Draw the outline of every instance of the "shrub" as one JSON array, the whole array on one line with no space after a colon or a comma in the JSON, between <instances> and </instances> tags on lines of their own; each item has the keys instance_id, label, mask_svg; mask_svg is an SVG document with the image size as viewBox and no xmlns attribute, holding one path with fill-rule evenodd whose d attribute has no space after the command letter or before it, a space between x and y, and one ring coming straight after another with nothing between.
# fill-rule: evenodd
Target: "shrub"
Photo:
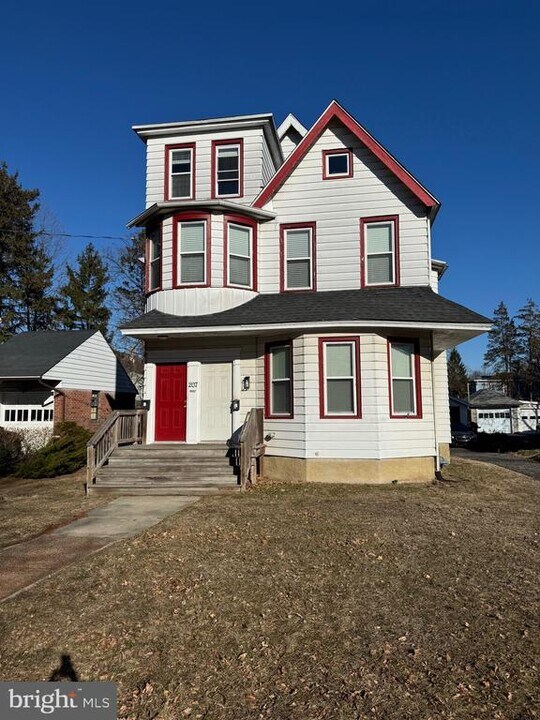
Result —
<instances>
[{"instance_id":1,"label":"shrub","mask_svg":"<svg viewBox=\"0 0 540 720\"><path fill-rule=\"evenodd\" d=\"M0 427L0 477L6 476L13 472L23 456L23 445L21 436L16 432L9 431Z\"/></svg>"},{"instance_id":2,"label":"shrub","mask_svg":"<svg viewBox=\"0 0 540 720\"><path fill-rule=\"evenodd\" d=\"M71 421L58 424L55 428L55 436L43 447L35 452L22 462L16 473L19 477L32 478L45 478L72 473L86 465L86 445L92 434Z\"/></svg>"}]
</instances>

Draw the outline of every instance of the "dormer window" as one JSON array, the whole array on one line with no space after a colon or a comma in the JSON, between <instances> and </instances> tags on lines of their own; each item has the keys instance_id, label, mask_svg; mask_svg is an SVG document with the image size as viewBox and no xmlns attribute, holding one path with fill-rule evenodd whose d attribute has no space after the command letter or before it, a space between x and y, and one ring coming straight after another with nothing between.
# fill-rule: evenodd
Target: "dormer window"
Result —
<instances>
[{"instance_id":1,"label":"dormer window","mask_svg":"<svg viewBox=\"0 0 540 720\"><path fill-rule=\"evenodd\" d=\"M323 150L323 179L326 180L330 179L349 178L353 176L352 152L348 149L341 149L339 150Z\"/></svg>"},{"instance_id":2,"label":"dormer window","mask_svg":"<svg viewBox=\"0 0 540 720\"><path fill-rule=\"evenodd\" d=\"M165 200L193 199L195 195L195 144L181 144L179 145L170 145L166 146L165 178Z\"/></svg>"},{"instance_id":3,"label":"dormer window","mask_svg":"<svg viewBox=\"0 0 540 720\"><path fill-rule=\"evenodd\" d=\"M241 197L243 194L243 140L214 141L212 144L213 187L212 188L212 194L214 198L230 198Z\"/></svg>"},{"instance_id":4,"label":"dormer window","mask_svg":"<svg viewBox=\"0 0 540 720\"><path fill-rule=\"evenodd\" d=\"M394 286L399 285L399 237L398 216L380 216L382 217L362 218L360 222L361 248L361 277L363 286Z\"/></svg>"}]
</instances>

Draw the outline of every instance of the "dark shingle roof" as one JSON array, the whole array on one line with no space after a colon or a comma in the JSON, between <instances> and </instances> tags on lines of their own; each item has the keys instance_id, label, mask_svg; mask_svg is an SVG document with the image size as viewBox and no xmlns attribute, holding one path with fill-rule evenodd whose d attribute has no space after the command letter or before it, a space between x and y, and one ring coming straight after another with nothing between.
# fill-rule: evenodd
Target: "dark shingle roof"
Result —
<instances>
[{"instance_id":1,"label":"dark shingle roof","mask_svg":"<svg viewBox=\"0 0 540 720\"><path fill-rule=\"evenodd\" d=\"M489 389L484 389L470 395L469 402L470 407L479 409L486 408L504 408L519 407L519 401L511 398L497 391Z\"/></svg>"},{"instance_id":2,"label":"dark shingle roof","mask_svg":"<svg viewBox=\"0 0 540 720\"><path fill-rule=\"evenodd\" d=\"M40 377L90 337L95 334L96 330L86 330L82 331L43 331L22 333L14 336L0 346L0 378Z\"/></svg>"},{"instance_id":3,"label":"dark shingle roof","mask_svg":"<svg viewBox=\"0 0 540 720\"><path fill-rule=\"evenodd\" d=\"M194 316L177 316L153 310L124 325L122 329L179 328L248 325L326 322L337 322L386 321L418 323L479 324L490 324L490 320L454 302L440 296L427 287L402 287L398 288L371 288L356 290L262 294L241 305L219 313Z\"/></svg>"}]
</instances>

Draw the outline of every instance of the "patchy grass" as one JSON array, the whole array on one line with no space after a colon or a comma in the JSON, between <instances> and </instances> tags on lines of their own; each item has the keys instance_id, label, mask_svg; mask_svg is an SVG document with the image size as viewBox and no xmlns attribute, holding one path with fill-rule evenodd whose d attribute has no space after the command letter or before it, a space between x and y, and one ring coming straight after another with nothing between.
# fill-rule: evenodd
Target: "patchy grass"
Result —
<instances>
[{"instance_id":1,"label":"patchy grass","mask_svg":"<svg viewBox=\"0 0 540 720\"><path fill-rule=\"evenodd\" d=\"M538 461L540 462L540 450L536 449L527 449L523 450L517 450L514 454L527 459Z\"/></svg>"},{"instance_id":2,"label":"patchy grass","mask_svg":"<svg viewBox=\"0 0 540 720\"><path fill-rule=\"evenodd\" d=\"M57 478L37 480L15 478L11 477L0 479L0 548L8 546L36 536L48 529L65 523L109 499L92 496L85 498L83 488L85 471L80 471L74 474Z\"/></svg>"},{"instance_id":3,"label":"patchy grass","mask_svg":"<svg viewBox=\"0 0 540 720\"><path fill-rule=\"evenodd\" d=\"M26 594L1 606L0 676L12 679L47 679L64 653L68 654L81 680L113 680L119 684L119 717L141 720L214 719L336 720L372 718L383 720L479 720L530 720L540 717L538 693L538 507L540 482L481 463L458 461L445 473L447 482L425 487L362 487L318 485L262 486L248 494L207 498L133 540L116 545L46 581Z\"/></svg>"}]
</instances>

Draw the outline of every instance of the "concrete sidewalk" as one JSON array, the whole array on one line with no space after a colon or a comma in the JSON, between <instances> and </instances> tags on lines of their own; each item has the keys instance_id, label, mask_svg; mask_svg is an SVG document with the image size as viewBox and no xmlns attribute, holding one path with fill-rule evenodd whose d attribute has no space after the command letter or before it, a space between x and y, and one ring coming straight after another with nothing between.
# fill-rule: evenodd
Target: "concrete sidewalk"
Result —
<instances>
[{"instance_id":1,"label":"concrete sidewalk","mask_svg":"<svg viewBox=\"0 0 540 720\"><path fill-rule=\"evenodd\" d=\"M0 601L7 599L67 566L119 540L135 536L169 516L201 499L193 496L129 496L116 499L106 505L90 510L85 516L57 529L0 551Z\"/></svg>"}]
</instances>

